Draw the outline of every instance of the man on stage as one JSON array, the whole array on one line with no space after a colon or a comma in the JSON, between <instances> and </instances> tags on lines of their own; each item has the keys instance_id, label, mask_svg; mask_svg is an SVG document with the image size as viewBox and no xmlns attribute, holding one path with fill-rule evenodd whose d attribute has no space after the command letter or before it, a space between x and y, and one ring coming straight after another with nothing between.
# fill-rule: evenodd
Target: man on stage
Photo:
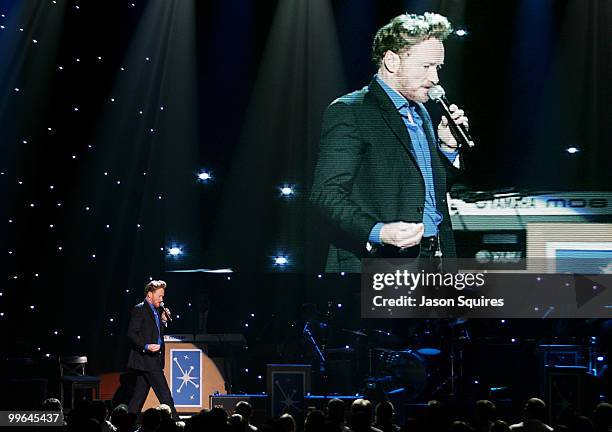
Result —
<instances>
[{"instance_id":1,"label":"man on stage","mask_svg":"<svg viewBox=\"0 0 612 432\"><path fill-rule=\"evenodd\" d=\"M130 412L140 413L150 388L153 389L160 403L170 406L174 420L179 419L170 390L166 381L163 371L165 359L164 353L165 349L163 337L166 324L168 318L164 310L161 306L165 293L166 283L161 280L153 280L145 286L145 297L144 301L134 306L131 315L128 331L128 336L132 345L127 366L137 374L134 393L129 403Z\"/></svg>"},{"instance_id":2,"label":"man on stage","mask_svg":"<svg viewBox=\"0 0 612 432\"><path fill-rule=\"evenodd\" d=\"M362 257L417 257L424 260L457 257L446 199L446 194L459 170L457 142L445 118L438 124L436 137L430 116L423 104L428 101L428 90L439 82L438 72L444 62L444 47L442 42L452 31L449 21L440 14L426 13L422 15L404 14L394 18L377 32L373 44L373 59L378 69L369 86L343 96L331 103L325 112L317 165L310 200L332 224L333 236L327 259L326 272L360 272ZM457 106L451 105L450 110L456 123L467 127L468 120Z\"/></svg>"}]
</instances>

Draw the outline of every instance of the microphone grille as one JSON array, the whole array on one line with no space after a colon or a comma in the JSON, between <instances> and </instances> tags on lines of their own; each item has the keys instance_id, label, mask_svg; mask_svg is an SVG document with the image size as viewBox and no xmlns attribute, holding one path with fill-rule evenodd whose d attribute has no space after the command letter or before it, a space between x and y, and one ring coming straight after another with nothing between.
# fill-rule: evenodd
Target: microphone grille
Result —
<instances>
[{"instance_id":1,"label":"microphone grille","mask_svg":"<svg viewBox=\"0 0 612 432\"><path fill-rule=\"evenodd\" d=\"M428 94L429 98L432 100L436 100L441 98L445 96L445 92L441 85L437 85L429 89Z\"/></svg>"}]
</instances>

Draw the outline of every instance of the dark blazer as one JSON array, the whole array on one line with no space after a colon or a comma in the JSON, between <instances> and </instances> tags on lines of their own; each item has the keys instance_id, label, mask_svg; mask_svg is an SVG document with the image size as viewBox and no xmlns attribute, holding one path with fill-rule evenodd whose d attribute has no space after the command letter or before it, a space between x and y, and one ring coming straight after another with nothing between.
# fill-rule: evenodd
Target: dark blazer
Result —
<instances>
[{"instance_id":1,"label":"dark blazer","mask_svg":"<svg viewBox=\"0 0 612 432\"><path fill-rule=\"evenodd\" d=\"M165 345L163 342L164 330L165 325L161 321L161 310L157 310L160 316L160 327L162 344L160 350L155 353L149 351L145 351L145 344L157 344L158 338L158 330L153 312L146 300L133 307L128 329L128 337L131 343L131 348L127 365L130 369L150 371L164 369L165 355L164 357Z\"/></svg>"},{"instance_id":2,"label":"dark blazer","mask_svg":"<svg viewBox=\"0 0 612 432\"><path fill-rule=\"evenodd\" d=\"M422 222L425 197L425 186L406 127L393 103L374 78L367 87L343 96L331 103L325 112L318 158L310 200L331 224L333 231L325 271L334 272L342 271L359 272L361 268L360 259L367 257L399 257L397 247L378 247L368 251L366 247L370 231L377 222ZM452 165L439 149L431 118L423 105L417 102L417 110L423 121L423 125L429 144L437 208L444 215L439 230L442 253L447 257L455 257L456 253L446 198L446 194L459 170ZM418 246L407 252L406 256L418 256Z\"/></svg>"}]
</instances>

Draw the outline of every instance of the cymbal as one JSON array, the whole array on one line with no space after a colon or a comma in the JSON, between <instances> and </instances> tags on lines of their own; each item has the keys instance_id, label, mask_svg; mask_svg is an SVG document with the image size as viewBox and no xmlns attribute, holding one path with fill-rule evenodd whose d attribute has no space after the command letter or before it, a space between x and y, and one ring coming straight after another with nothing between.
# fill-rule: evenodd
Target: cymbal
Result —
<instances>
[{"instance_id":1,"label":"cymbal","mask_svg":"<svg viewBox=\"0 0 612 432\"><path fill-rule=\"evenodd\" d=\"M347 333L357 336L363 337L367 337L368 335L364 332L360 330L341 329L341 331Z\"/></svg>"},{"instance_id":2,"label":"cymbal","mask_svg":"<svg viewBox=\"0 0 612 432\"><path fill-rule=\"evenodd\" d=\"M374 339L377 345L398 345L402 344L403 340L394 334L388 331L384 330L375 329L370 332L372 339Z\"/></svg>"},{"instance_id":3,"label":"cymbal","mask_svg":"<svg viewBox=\"0 0 612 432\"><path fill-rule=\"evenodd\" d=\"M372 349L372 351L378 351L384 353L393 353L397 351L391 349L379 347L375 347L370 349Z\"/></svg>"}]
</instances>

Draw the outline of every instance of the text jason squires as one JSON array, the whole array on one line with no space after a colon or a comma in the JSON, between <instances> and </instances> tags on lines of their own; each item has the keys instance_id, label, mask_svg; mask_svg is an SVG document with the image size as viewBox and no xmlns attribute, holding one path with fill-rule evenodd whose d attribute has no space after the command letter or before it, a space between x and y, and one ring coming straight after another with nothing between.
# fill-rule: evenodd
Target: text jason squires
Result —
<instances>
[{"instance_id":1,"label":"text jason squires","mask_svg":"<svg viewBox=\"0 0 612 432\"><path fill-rule=\"evenodd\" d=\"M479 307L504 307L504 298L486 298L484 295L477 298L471 298L464 296L460 296L456 298L429 298L421 295L419 302L416 297L402 296L394 298L385 298L382 296L374 296L372 300L374 306L383 307L464 307L472 308Z\"/></svg>"}]
</instances>

